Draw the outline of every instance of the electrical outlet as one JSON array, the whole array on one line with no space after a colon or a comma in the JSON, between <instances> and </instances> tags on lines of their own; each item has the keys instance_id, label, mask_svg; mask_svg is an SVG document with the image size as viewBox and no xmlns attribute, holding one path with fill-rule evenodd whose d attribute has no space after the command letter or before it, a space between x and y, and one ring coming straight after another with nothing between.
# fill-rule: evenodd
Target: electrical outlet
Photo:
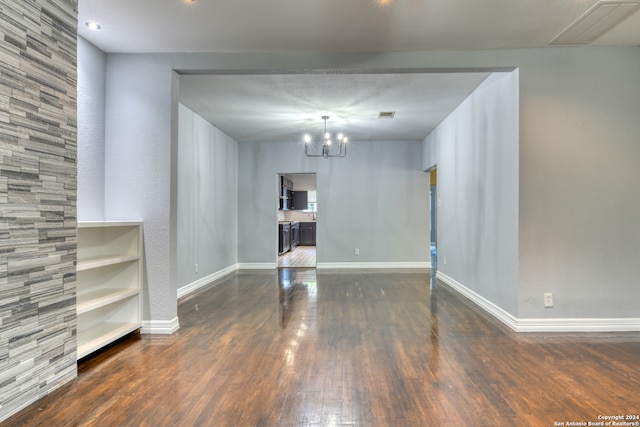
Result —
<instances>
[{"instance_id":1,"label":"electrical outlet","mask_svg":"<svg viewBox=\"0 0 640 427\"><path fill-rule=\"evenodd\" d=\"M549 307L553 307L553 294L551 293L544 293L544 307L549 308Z\"/></svg>"},{"instance_id":2,"label":"electrical outlet","mask_svg":"<svg viewBox=\"0 0 640 427\"><path fill-rule=\"evenodd\" d=\"M359 248L355 248L354 251L354 255L358 256L360 253L360 252Z\"/></svg>"},{"instance_id":3,"label":"electrical outlet","mask_svg":"<svg viewBox=\"0 0 640 427\"><path fill-rule=\"evenodd\" d=\"M446 256L443 256L443 264L446 265L447 263L447 261Z\"/></svg>"},{"instance_id":4,"label":"electrical outlet","mask_svg":"<svg viewBox=\"0 0 640 427\"><path fill-rule=\"evenodd\" d=\"M199 266L196 262L195 267L195 273L198 273L199 269Z\"/></svg>"}]
</instances>

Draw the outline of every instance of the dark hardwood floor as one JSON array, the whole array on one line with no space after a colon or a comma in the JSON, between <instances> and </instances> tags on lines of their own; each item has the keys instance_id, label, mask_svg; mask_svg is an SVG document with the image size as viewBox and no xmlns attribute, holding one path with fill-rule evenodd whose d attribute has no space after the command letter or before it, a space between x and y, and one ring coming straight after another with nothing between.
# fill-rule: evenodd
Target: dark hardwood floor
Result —
<instances>
[{"instance_id":1,"label":"dark hardwood floor","mask_svg":"<svg viewBox=\"0 0 640 427\"><path fill-rule=\"evenodd\" d=\"M598 422L600 416L640 414L640 333L554 334L515 334L455 293L439 286L431 292L429 273L424 271L321 271L297 269L275 271L240 271L221 280L217 285L191 295L179 303L180 330L172 336L134 335L79 363L79 377L6 421L1 426L462 426L551 426L569 422Z\"/></svg>"}]
</instances>

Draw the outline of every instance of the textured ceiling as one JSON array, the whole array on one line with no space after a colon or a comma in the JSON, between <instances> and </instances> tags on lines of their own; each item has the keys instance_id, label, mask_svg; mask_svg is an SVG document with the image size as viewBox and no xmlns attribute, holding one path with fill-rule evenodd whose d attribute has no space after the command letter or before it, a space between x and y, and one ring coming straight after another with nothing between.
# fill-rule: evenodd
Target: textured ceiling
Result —
<instances>
[{"instance_id":1,"label":"textured ceiling","mask_svg":"<svg viewBox=\"0 0 640 427\"><path fill-rule=\"evenodd\" d=\"M79 33L104 51L111 52L329 52L486 49L543 47L596 2L592 0L299 0L197 0L190 2L182 0L79 0ZM636 12L593 43L599 45L640 45L640 12ZM90 20L98 21L103 28L98 32L91 32L83 24Z\"/></svg>"},{"instance_id":2,"label":"textured ceiling","mask_svg":"<svg viewBox=\"0 0 640 427\"><path fill-rule=\"evenodd\" d=\"M426 50L467 50L510 48L550 47L549 42L595 4L595 0L204 0L79 0L79 34L106 52L376 52ZM327 75L307 74L232 76L181 76L180 101L239 141L297 140L306 131L321 124L320 115L330 115L329 127L340 125L354 139L422 139L486 77L486 73L451 74L335 74ZM640 46L640 12L636 12L593 41L594 45ZM375 117L379 111L397 111L393 120L380 120ZM97 21L102 27L100 31L89 31L83 23L87 21Z\"/></svg>"},{"instance_id":3,"label":"textured ceiling","mask_svg":"<svg viewBox=\"0 0 640 427\"><path fill-rule=\"evenodd\" d=\"M341 130L349 135L351 140L422 140L439 123L487 77L489 73L418 73L414 74L315 74L203 76L180 76L180 101L239 142L284 141L298 141L307 131L319 131L322 126L321 116L330 115L327 125L329 129ZM378 119L378 112L391 111L396 113L394 119Z\"/></svg>"}]
</instances>

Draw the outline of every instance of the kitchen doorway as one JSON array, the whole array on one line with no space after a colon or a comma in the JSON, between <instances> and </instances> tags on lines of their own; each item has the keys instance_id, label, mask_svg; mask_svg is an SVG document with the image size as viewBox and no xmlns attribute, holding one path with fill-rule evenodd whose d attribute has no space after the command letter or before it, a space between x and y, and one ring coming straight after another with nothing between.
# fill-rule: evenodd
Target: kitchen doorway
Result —
<instances>
[{"instance_id":1,"label":"kitchen doorway","mask_svg":"<svg viewBox=\"0 0 640 427\"><path fill-rule=\"evenodd\" d=\"M437 267L437 209L438 205L437 196L437 168L434 168L429 171L430 175L429 200L430 200L430 259L432 271L436 271Z\"/></svg>"},{"instance_id":2,"label":"kitchen doorway","mask_svg":"<svg viewBox=\"0 0 640 427\"><path fill-rule=\"evenodd\" d=\"M281 173L277 175L278 181L278 192L279 196L277 216L278 226L278 247L277 268L316 268L317 200L317 185L315 173Z\"/></svg>"}]
</instances>

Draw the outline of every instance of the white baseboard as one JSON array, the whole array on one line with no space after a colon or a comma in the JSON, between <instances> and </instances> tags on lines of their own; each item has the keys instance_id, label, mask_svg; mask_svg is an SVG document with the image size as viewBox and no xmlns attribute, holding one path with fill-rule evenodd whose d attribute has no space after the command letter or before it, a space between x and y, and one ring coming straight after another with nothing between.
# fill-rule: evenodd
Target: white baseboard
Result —
<instances>
[{"instance_id":1,"label":"white baseboard","mask_svg":"<svg viewBox=\"0 0 640 427\"><path fill-rule=\"evenodd\" d=\"M517 318L483 297L453 279L438 271L435 276L448 286L468 299L512 329L517 332L640 332L640 318L557 318L521 319Z\"/></svg>"},{"instance_id":2,"label":"white baseboard","mask_svg":"<svg viewBox=\"0 0 640 427\"><path fill-rule=\"evenodd\" d=\"M518 319L514 316L495 304L448 276L437 270L436 277L448 286L468 299L490 314L510 328L517 331Z\"/></svg>"},{"instance_id":3,"label":"white baseboard","mask_svg":"<svg viewBox=\"0 0 640 427\"><path fill-rule=\"evenodd\" d=\"M636 332L640 331L640 318L552 318L548 319L518 319L518 332Z\"/></svg>"},{"instance_id":4,"label":"white baseboard","mask_svg":"<svg viewBox=\"0 0 640 427\"><path fill-rule=\"evenodd\" d=\"M237 270L238 268L238 264L234 264L207 276L199 279L189 284L182 287L177 290L177 297L180 298L194 292L199 289L203 287L208 285L214 281L227 275Z\"/></svg>"},{"instance_id":5,"label":"white baseboard","mask_svg":"<svg viewBox=\"0 0 640 427\"><path fill-rule=\"evenodd\" d=\"M143 320L140 333L144 334L172 334L179 329L179 321L177 316L173 320L156 320L144 321Z\"/></svg>"},{"instance_id":6,"label":"white baseboard","mask_svg":"<svg viewBox=\"0 0 640 427\"><path fill-rule=\"evenodd\" d=\"M254 270L260 270L265 269L272 270L277 268L277 263L238 263L227 267L212 274L202 278L182 287L177 290L177 297L180 298L188 295L194 292L229 274L241 269Z\"/></svg>"},{"instance_id":7,"label":"white baseboard","mask_svg":"<svg viewBox=\"0 0 640 427\"><path fill-rule=\"evenodd\" d=\"M212 274L197 280L189 284L177 289L177 297L181 298L190 294L233 272L241 269L250 270L272 270L277 268L277 263L238 263L225 268ZM401 262L399 263L319 263L316 268L323 269L364 269L368 268L373 269L406 268L427 269L431 268L430 262Z\"/></svg>"},{"instance_id":8,"label":"white baseboard","mask_svg":"<svg viewBox=\"0 0 640 427\"><path fill-rule=\"evenodd\" d=\"M272 270L277 268L277 263L238 263L237 265L236 263L237 269L247 269L251 270L262 269L270 269Z\"/></svg>"},{"instance_id":9,"label":"white baseboard","mask_svg":"<svg viewBox=\"0 0 640 427\"><path fill-rule=\"evenodd\" d=\"M327 263L317 263L316 268L319 269L431 269L431 262L329 262Z\"/></svg>"}]
</instances>

